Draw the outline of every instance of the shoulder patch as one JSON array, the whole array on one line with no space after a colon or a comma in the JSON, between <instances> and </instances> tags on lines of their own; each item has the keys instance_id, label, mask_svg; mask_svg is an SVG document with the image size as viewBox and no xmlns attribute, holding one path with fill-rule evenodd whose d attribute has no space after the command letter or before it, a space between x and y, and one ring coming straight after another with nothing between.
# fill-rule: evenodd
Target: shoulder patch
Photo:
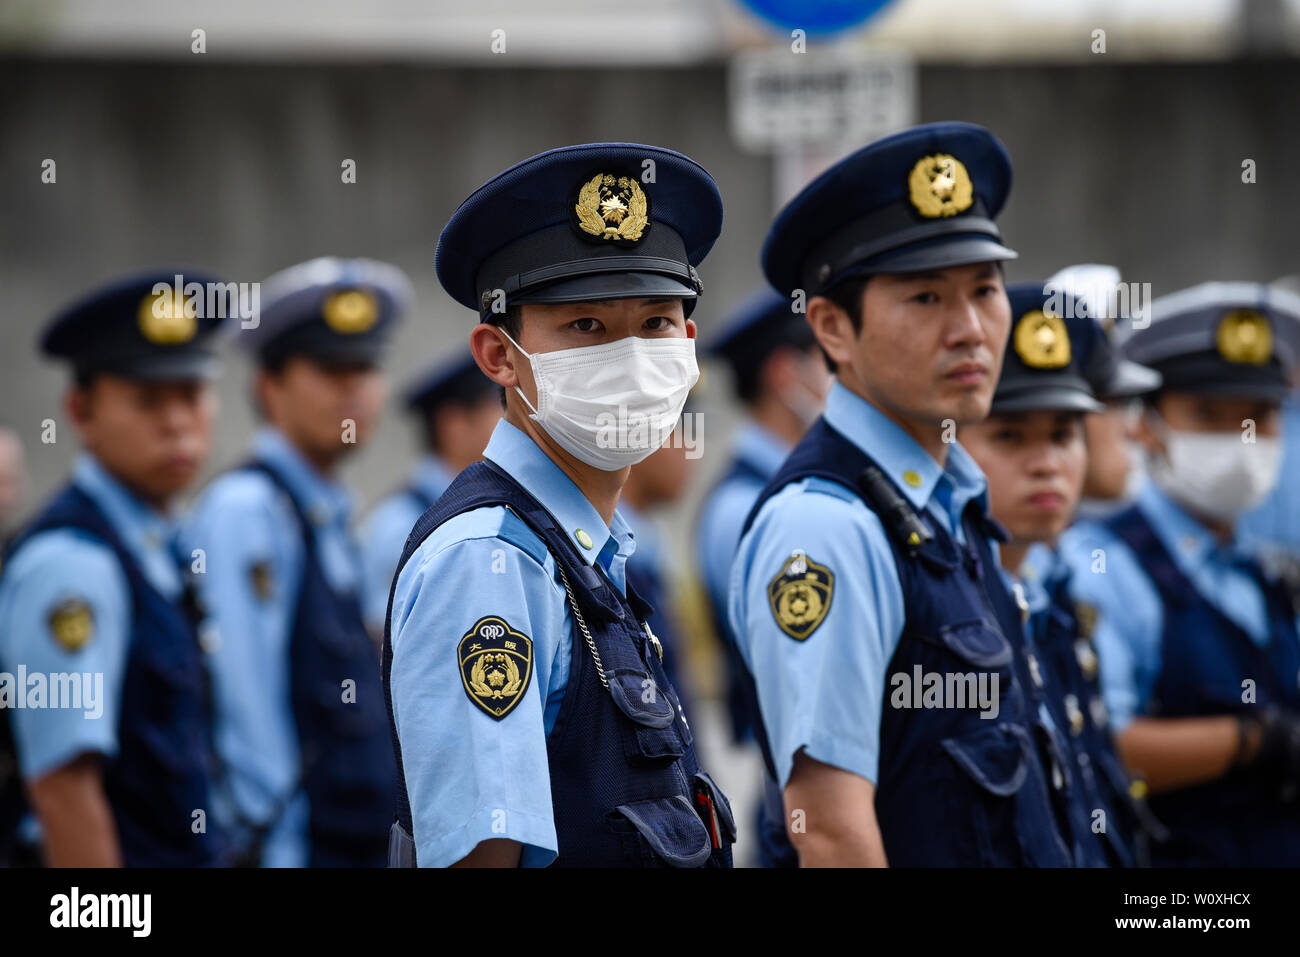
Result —
<instances>
[{"instance_id":1,"label":"shoulder patch","mask_svg":"<svg viewBox=\"0 0 1300 957\"><path fill-rule=\"evenodd\" d=\"M487 616L477 621L463 637L458 646L458 660L464 688L471 701L492 718L500 720L512 711L522 698L530 682L533 669L533 642L529 637L515 630L500 616Z\"/></svg>"},{"instance_id":2,"label":"shoulder patch","mask_svg":"<svg viewBox=\"0 0 1300 957\"><path fill-rule=\"evenodd\" d=\"M809 637L826 617L833 596L834 574L829 568L817 563L800 549L796 549L767 587L770 607L777 624L790 637L802 641Z\"/></svg>"},{"instance_id":3,"label":"shoulder patch","mask_svg":"<svg viewBox=\"0 0 1300 957\"><path fill-rule=\"evenodd\" d=\"M61 602L52 609L48 617L50 632L55 642L66 651L73 652L78 651L88 643L93 636L94 624L93 610L88 602L80 598L71 598Z\"/></svg>"},{"instance_id":4,"label":"shoulder patch","mask_svg":"<svg viewBox=\"0 0 1300 957\"><path fill-rule=\"evenodd\" d=\"M250 585L254 594L260 601L264 602L270 599L274 591L274 583L271 562L267 560L261 560L253 563L249 566Z\"/></svg>"}]
</instances>

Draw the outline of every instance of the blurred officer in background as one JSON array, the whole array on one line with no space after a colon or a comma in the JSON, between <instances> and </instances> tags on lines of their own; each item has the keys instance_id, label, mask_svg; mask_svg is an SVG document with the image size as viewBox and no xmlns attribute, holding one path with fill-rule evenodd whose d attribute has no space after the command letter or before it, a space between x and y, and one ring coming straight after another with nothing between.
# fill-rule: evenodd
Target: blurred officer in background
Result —
<instances>
[{"instance_id":1,"label":"blurred officer in background","mask_svg":"<svg viewBox=\"0 0 1300 957\"><path fill-rule=\"evenodd\" d=\"M1082 496L1077 512L1078 517L1102 518L1131 503L1144 479L1143 458L1136 436L1141 410L1140 397L1159 387L1160 374L1120 357L1114 344L1117 326L1128 330L1139 306L1121 287L1120 271L1114 267L1096 264L1082 264L1065 268L1048 279L1043 288L1072 300L1079 315L1086 315L1101 324L1107 339L1097 340L1088 357L1089 368L1084 371L1105 409L1083 417L1088 456Z\"/></svg>"},{"instance_id":2,"label":"blurred officer in background","mask_svg":"<svg viewBox=\"0 0 1300 957\"><path fill-rule=\"evenodd\" d=\"M743 299L710 342L709 353L731 366L733 391L745 408L746 418L734 433L731 460L701 506L696 536L696 550L717 635L723 649L727 670L727 705L734 740L738 743L752 739L756 704L728 620L727 603L731 569L743 522L764 486L822 410L831 378L812 332L803 315L793 311L791 301L767 287Z\"/></svg>"},{"instance_id":3,"label":"blurred officer in background","mask_svg":"<svg viewBox=\"0 0 1300 957\"><path fill-rule=\"evenodd\" d=\"M1073 855L1054 818L1048 771L1040 755L1021 615L999 574L993 543L1002 533L987 513L986 479L952 434L956 427L987 416L1011 322L999 263L1016 255L1002 244L994 220L1009 191L1012 165L1002 145L985 129L966 123L936 123L909 129L867 146L818 177L780 213L763 248L763 271L782 294L807 296L807 319L837 373L824 415L800 442L751 511L735 562L730 607L733 629L757 688L761 714L759 733L769 771L784 790L786 827L803 865L1070 865ZM980 700L947 707L923 707L921 688L956 672L984 684ZM789 861L774 844L780 826L763 831L769 863Z\"/></svg>"},{"instance_id":4,"label":"blurred officer in background","mask_svg":"<svg viewBox=\"0 0 1300 957\"><path fill-rule=\"evenodd\" d=\"M456 474L480 457L502 412L497 386L480 371L471 354L461 354L437 364L407 388L405 406L417 420L424 449L404 486L375 505L358 532L362 544L363 610L366 623L373 636L382 639L383 625L394 572L404 544L419 517L436 501Z\"/></svg>"},{"instance_id":5,"label":"blurred officer in background","mask_svg":"<svg viewBox=\"0 0 1300 957\"><path fill-rule=\"evenodd\" d=\"M28 479L25 464L25 457L22 442L17 431L9 426L0 426L0 549L4 548L9 541L27 489ZM0 556L0 570L3 566L3 558Z\"/></svg>"},{"instance_id":6,"label":"blurred officer in background","mask_svg":"<svg viewBox=\"0 0 1300 957\"><path fill-rule=\"evenodd\" d=\"M1208 866L1300 864L1300 644L1296 632L1296 610L1287 591L1267 576L1233 533L1237 516L1267 495L1278 480L1280 406L1300 351L1300 298L1255 283L1207 283L1155 301L1151 323L1123 343L1125 357L1152 367L1164 376L1160 390L1148 397L1140 429L1151 477L1134 504L1092 531L1090 572L1076 575L1074 591L1097 609L1095 632L1105 700L1124 760L1150 784L1152 810L1172 835L1152 852L1155 864Z\"/></svg>"},{"instance_id":7,"label":"blurred officer in background","mask_svg":"<svg viewBox=\"0 0 1300 957\"><path fill-rule=\"evenodd\" d=\"M220 863L223 851L216 822L208 819L211 744L189 555L178 548L170 503L196 479L209 451L217 398L209 383L217 368L210 341L222 319L207 308L213 300L174 290L178 269L124 278L66 309L47 326L40 342L44 354L70 363L74 376L63 407L83 446L68 483L18 536L0 583L0 671L28 675L24 696L37 676L53 697L61 673L79 684L81 701L7 702L0 713L0 740L16 748L22 780L39 825L45 863L55 866L196 866ZM8 781L9 798L0 797L10 816L0 823L0 848L11 839L21 811ZM193 282L206 292L211 277L183 272L182 291Z\"/></svg>"},{"instance_id":8,"label":"blurred officer in background","mask_svg":"<svg viewBox=\"0 0 1300 957\"><path fill-rule=\"evenodd\" d=\"M465 199L441 233L435 259L438 278L451 297L480 315L470 343L481 370L506 390L507 409L480 462L464 470L415 528L400 560L385 631L384 671L403 782L389 859L394 866L729 866L735 833L727 801L697 764L690 725L664 669L662 645L646 622L652 610L625 579L635 542L616 504L630 469L667 441L698 377L690 312L702 287L695 269L720 234L723 207L714 180L690 158L659 147L617 143L564 147L531 157L500 174Z\"/></svg>"},{"instance_id":9,"label":"blurred officer in background","mask_svg":"<svg viewBox=\"0 0 1300 957\"><path fill-rule=\"evenodd\" d=\"M697 446L688 447L686 419L695 414L688 401L686 411L667 442L646 458L632 466L618 502L618 509L635 540L635 556L627 563L626 576L632 589L655 609L647 621L664 648L663 666L670 682L677 691L687 711L692 713L692 684L687 663L688 636L683 630L677 602L677 566L655 512L681 501L689 486L691 471L700 454ZM689 434L697 435L692 425Z\"/></svg>"},{"instance_id":10,"label":"blurred officer in background","mask_svg":"<svg viewBox=\"0 0 1300 957\"><path fill-rule=\"evenodd\" d=\"M1013 326L989 418L960 428L959 440L989 479L990 510L1010 535L998 552L1002 567L1028 621L1031 681L1047 712L1041 722L1059 759L1052 767L1053 794L1060 816L1068 820L1077 866L1134 865L1127 778L1116 755L1102 708L1096 683L1097 659L1088 628L1081 623L1068 592L1069 570L1051 547L1068 524L1081 495L1086 472L1085 414L1105 414L1086 372L1097 360L1096 351L1109 345L1101 325L1039 281L1008 286Z\"/></svg>"},{"instance_id":11,"label":"blurred officer in background","mask_svg":"<svg viewBox=\"0 0 1300 957\"><path fill-rule=\"evenodd\" d=\"M396 267L374 261L321 258L286 269L263 282L260 322L239 332L238 345L256 357L255 397L266 425L255 437L250 461L212 481L196 505L186 543L205 552L207 569L201 581L217 630L212 655L217 747L222 763L221 790L244 863L274 866L382 866L395 794L395 770L387 729L375 647L360 616L360 559L349 529L352 499L334 475L343 458L367 441L383 404L384 381L379 366L383 346L410 296L409 281Z\"/></svg>"}]
</instances>

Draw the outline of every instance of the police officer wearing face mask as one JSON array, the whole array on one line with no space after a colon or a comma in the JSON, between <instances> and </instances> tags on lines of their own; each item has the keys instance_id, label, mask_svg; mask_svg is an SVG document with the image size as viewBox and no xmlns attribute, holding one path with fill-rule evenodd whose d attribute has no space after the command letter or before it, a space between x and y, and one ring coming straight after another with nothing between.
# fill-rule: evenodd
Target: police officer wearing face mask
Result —
<instances>
[{"instance_id":1,"label":"police officer wearing face mask","mask_svg":"<svg viewBox=\"0 0 1300 957\"><path fill-rule=\"evenodd\" d=\"M734 830L727 801L696 761L690 724L663 670L661 645L646 622L652 610L625 581L635 542L615 506L629 469L667 440L698 377L690 312L702 288L695 269L721 232L722 202L709 173L685 156L654 146L614 143L565 147L534 156L499 174L464 201L441 233L435 259L438 278L451 296L480 315L469 341L480 369L505 390L507 409L479 462L462 471L411 532L394 581L385 633L384 673L403 784L390 845L390 864L398 866L729 866Z\"/></svg>"},{"instance_id":2,"label":"police officer wearing face mask","mask_svg":"<svg viewBox=\"0 0 1300 957\"><path fill-rule=\"evenodd\" d=\"M1030 667L1019 610L999 575L993 541L1004 534L987 514L986 478L952 435L955 427L987 416L1009 331L1009 308L998 263L1016 255L1002 244L994 219L1010 190L1011 163L1002 145L985 129L965 123L937 123L903 131L856 152L816 179L779 214L763 249L763 270L778 292L807 295L807 320L836 369L826 409L760 496L738 548L731 590L731 624L757 688L766 764L784 796L784 823L802 865L1070 865L1073 860L1052 811L1048 738L1030 694L1042 684ZM962 676L960 699L951 676Z\"/></svg>"},{"instance_id":3,"label":"police officer wearing face mask","mask_svg":"<svg viewBox=\"0 0 1300 957\"><path fill-rule=\"evenodd\" d=\"M1151 786L1151 810L1170 829L1170 839L1152 851L1155 864L1205 866L1300 864L1300 651L1295 608L1286 589L1267 576L1233 532L1237 516L1269 493L1279 478L1279 409L1300 355L1300 298L1256 283L1209 283L1155 300L1150 327L1136 330L1123 346L1124 356L1155 368L1164 377L1161 389L1148 399L1140 430L1152 476L1133 506L1110 518L1094 543L1092 574L1076 575L1075 589L1098 609L1095 634L1105 698L1122 756Z\"/></svg>"}]
</instances>

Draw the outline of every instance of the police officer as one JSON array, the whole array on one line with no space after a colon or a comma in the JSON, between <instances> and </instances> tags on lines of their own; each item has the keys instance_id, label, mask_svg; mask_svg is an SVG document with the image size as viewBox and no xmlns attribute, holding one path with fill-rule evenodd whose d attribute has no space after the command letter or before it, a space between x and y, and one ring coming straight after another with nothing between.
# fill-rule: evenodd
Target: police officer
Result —
<instances>
[{"instance_id":1,"label":"police officer","mask_svg":"<svg viewBox=\"0 0 1300 957\"><path fill-rule=\"evenodd\" d=\"M0 585L0 671L28 677L16 691L25 698L0 709L0 739L16 746L18 763L39 828L46 863L52 866L202 866L221 862L223 845L215 821L208 818L210 738L197 626L201 617L188 584L191 564L177 547L171 503L196 477L208 453L215 414L213 335L224 313L207 294L214 281L206 275L170 270L131 276L97 291L61 312L44 330L40 346L45 355L70 363L74 377L63 406L82 444L70 480L17 537ZM12 814L0 824L0 847L14 835L16 803L0 801ZM72 700L55 699L58 686L74 690ZM39 689L51 697L38 704Z\"/></svg>"},{"instance_id":2,"label":"police officer","mask_svg":"<svg viewBox=\"0 0 1300 957\"><path fill-rule=\"evenodd\" d=\"M645 623L653 609L625 581L635 542L615 505L630 468L666 441L698 376L689 314L702 287L695 269L721 232L721 199L709 173L684 155L650 145L600 143L556 149L525 160L486 183L461 204L441 234L436 255L437 277L451 296L480 315L470 343L481 370L506 390L507 409L480 462L465 469L415 527L398 567L385 634L385 673L404 783L389 858L394 865L728 866L734 830L727 801L696 762L690 724L663 669L661 643Z\"/></svg>"},{"instance_id":3,"label":"police officer","mask_svg":"<svg viewBox=\"0 0 1300 957\"><path fill-rule=\"evenodd\" d=\"M378 365L385 341L409 297L409 282L396 267L372 261L324 258L291 267L265 280L258 324L238 332L238 346L256 357L255 401L267 423L255 439L249 461L214 480L197 503L187 540L206 555L205 596L214 613L217 645L211 655L224 810L232 820L244 863L271 866L383 866L387 829L395 794L395 770L386 726L376 651L361 618L359 554L349 529L352 500L334 475L343 458L367 440L383 402L383 380Z\"/></svg>"},{"instance_id":4,"label":"police officer","mask_svg":"<svg viewBox=\"0 0 1300 957\"><path fill-rule=\"evenodd\" d=\"M663 662L665 673L684 705L691 711L692 690L686 666L688 635L679 616L677 566L656 513L680 501L687 491L694 462L698 460L698 447L688 448L687 428L694 437L695 429L687 424L694 411L688 408L670 440L647 457L631 467L619 499L619 510L636 542L636 554L626 567L627 582L655 610L646 621L664 648Z\"/></svg>"},{"instance_id":5,"label":"police officer","mask_svg":"<svg viewBox=\"0 0 1300 957\"><path fill-rule=\"evenodd\" d=\"M779 214L763 248L763 270L778 292L806 296L808 321L837 374L823 415L787 459L750 514L733 571L730 619L757 686L766 764L785 795L785 823L802 865L1069 865L1073 858L1055 820L1019 611L998 574L984 476L950 433L987 415L1011 321L998 263L1016 255L1002 244L994 219L1010 190L1011 164L1003 147L987 130L965 123L938 123L906 130L863 148L818 177ZM973 700L941 699L951 676L962 676Z\"/></svg>"},{"instance_id":6,"label":"police officer","mask_svg":"<svg viewBox=\"0 0 1300 957\"><path fill-rule=\"evenodd\" d=\"M733 393L745 408L746 418L734 434L731 460L701 505L697 527L696 550L717 635L722 646L727 668L727 706L735 742L751 741L756 704L728 622L727 603L731 569L743 522L758 496L799 439L821 412L831 380L810 328L787 298L766 287L741 301L710 342L709 353L731 367Z\"/></svg>"},{"instance_id":7,"label":"police officer","mask_svg":"<svg viewBox=\"0 0 1300 957\"><path fill-rule=\"evenodd\" d=\"M377 503L359 530L362 552L364 617L373 635L381 636L393 574L404 543L419 516L437 500L455 475L480 457L502 410L497 396L499 389L478 368L471 355L458 355L438 362L408 388L405 398L406 409L417 419L424 451L412 470L406 485Z\"/></svg>"},{"instance_id":8,"label":"police officer","mask_svg":"<svg viewBox=\"0 0 1300 957\"><path fill-rule=\"evenodd\" d=\"M1170 831L1169 841L1153 848L1153 862L1170 866L1294 865L1300 862L1300 686L1300 654L1295 607L1285 588L1267 576L1233 531L1236 518L1270 492L1279 479L1279 410L1300 357L1300 298L1256 283L1208 283L1155 300L1149 327L1137 330L1121 345L1127 358L1153 367L1164 376L1161 389L1148 398L1139 428L1151 478L1132 505L1093 530L1091 574L1076 575L1074 589L1098 610L1095 633L1105 700L1122 756L1151 786L1151 810Z\"/></svg>"},{"instance_id":9,"label":"police officer","mask_svg":"<svg viewBox=\"0 0 1300 957\"><path fill-rule=\"evenodd\" d=\"M1136 820L1129 793L1130 784L1115 752L1096 682L1097 656L1091 642L1090 619L1077 613L1068 591L1069 571L1052 546L1070 520L1085 485L1087 456L1085 416L1104 414L1088 372L1105 382L1103 353L1116 365L1106 332L1070 297L1040 281L1008 287L1013 326L989 418L960 428L959 440L989 479L991 513L1009 532L999 551L1000 562L1025 614L1035 665L1043 680L1042 706L1048 711L1043 722L1066 761L1053 771L1064 779L1054 792L1060 815L1069 821L1076 863L1081 866L1133 865L1136 861L1131 834ZM1149 371L1136 365L1124 374L1136 378Z\"/></svg>"}]
</instances>

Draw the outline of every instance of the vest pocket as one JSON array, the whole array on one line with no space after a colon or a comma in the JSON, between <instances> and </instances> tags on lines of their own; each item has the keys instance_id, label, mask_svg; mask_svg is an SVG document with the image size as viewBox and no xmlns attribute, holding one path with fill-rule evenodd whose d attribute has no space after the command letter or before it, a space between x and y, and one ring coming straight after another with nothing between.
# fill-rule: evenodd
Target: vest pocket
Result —
<instances>
[{"instance_id":1,"label":"vest pocket","mask_svg":"<svg viewBox=\"0 0 1300 957\"><path fill-rule=\"evenodd\" d=\"M940 626L938 638L941 644L964 661L980 668L993 669L1009 665L1012 659L1012 648L1006 637L998 630L981 619L965 622Z\"/></svg>"},{"instance_id":2,"label":"vest pocket","mask_svg":"<svg viewBox=\"0 0 1300 957\"><path fill-rule=\"evenodd\" d=\"M694 775L694 796L698 811L709 833L712 849L722 849L727 845L735 843L737 832L733 814L728 800L706 772L700 771Z\"/></svg>"},{"instance_id":3,"label":"vest pocket","mask_svg":"<svg viewBox=\"0 0 1300 957\"><path fill-rule=\"evenodd\" d=\"M617 806L610 817L611 826L622 835L633 862L646 866L688 868L701 867L708 861L712 852L712 843L707 828L684 796L675 796L638 801Z\"/></svg>"},{"instance_id":4,"label":"vest pocket","mask_svg":"<svg viewBox=\"0 0 1300 957\"><path fill-rule=\"evenodd\" d=\"M943 739L941 746L974 787L958 788L952 793L950 807L956 810L955 823L965 814L968 827L967 834L956 833L954 851L958 863L976 863L982 866L1017 866L1025 864L1017 824L1017 796L1029 775L1022 733L1008 725L995 725L963 736Z\"/></svg>"},{"instance_id":5,"label":"vest pocket","mask_svg":"<svg viewBox=\"0 0 1300 957\"><path fill-rule=\"evenodd\" d=\"M609 691L618 709L629 721L620 722L625 756L632 762L639 764L656 763L681 758L686 752L686 742L678 725L676 705L666 689L655 684L650 676L642 672L622 671L609 676Z\"/></svg>"}]
</instances>

